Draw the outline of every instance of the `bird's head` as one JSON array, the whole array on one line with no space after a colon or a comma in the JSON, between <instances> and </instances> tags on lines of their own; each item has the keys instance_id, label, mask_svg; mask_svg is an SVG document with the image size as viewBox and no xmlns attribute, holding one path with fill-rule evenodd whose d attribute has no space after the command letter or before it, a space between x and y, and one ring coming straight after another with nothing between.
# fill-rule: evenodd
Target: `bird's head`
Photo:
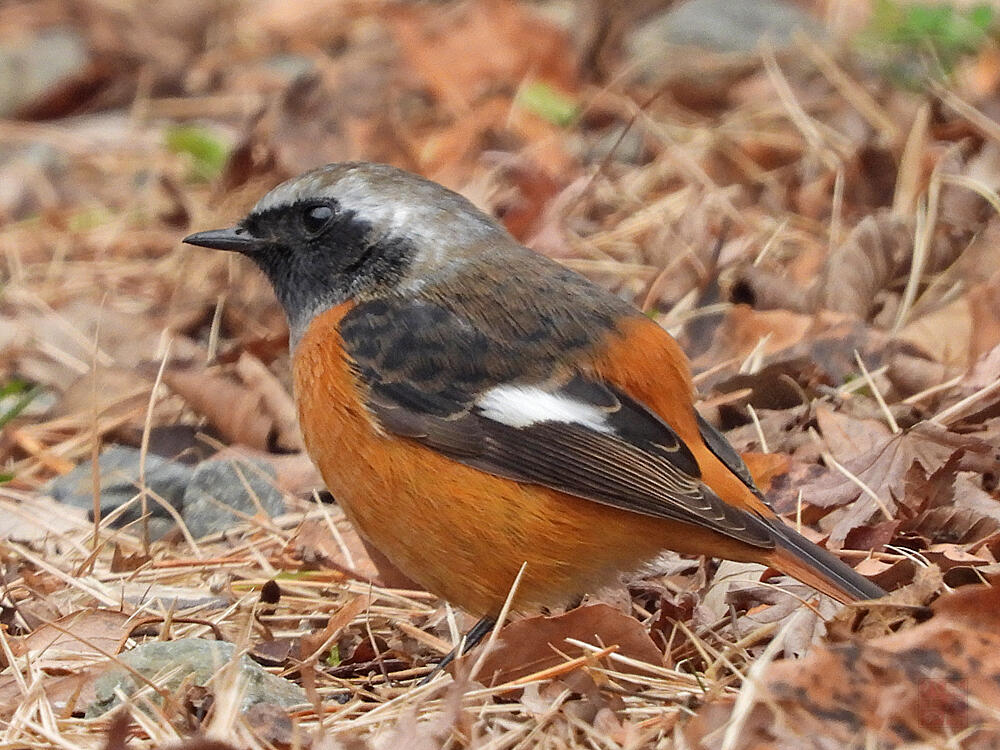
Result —
<instances>
[{"instance_id":1,"label":"bird's head","mask_svg":"<svg viewBox=\"0 0 1000 750\"><path fill-rule=\"evenodd\" d=\"M315 314L347 300L371 298L419 288L425 281L450 272L474 255L513 241L503 228L466 199L436 183L391 166L372 163L352 162L325 165L283 183L262 197L249 214L234 227L196 233L184 238L185 243L214 249L236 251L252 259L268 277L286 313L294 339L298 337Z\"/></svg>"}]
</instances>

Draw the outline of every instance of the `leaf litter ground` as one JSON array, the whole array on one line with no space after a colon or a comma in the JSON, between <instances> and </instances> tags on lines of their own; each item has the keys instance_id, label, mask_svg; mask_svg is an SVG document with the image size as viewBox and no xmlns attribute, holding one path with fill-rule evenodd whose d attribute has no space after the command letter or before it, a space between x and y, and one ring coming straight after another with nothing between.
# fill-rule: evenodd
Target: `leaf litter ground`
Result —
<instances>
[{"instance_id":1,"label":"leaf litter ground","mask_svg":"<svg viewBox=\"0 0 1000 750\"><path fill-rule=\"evenodd\" d=\"M801 4L830 22L831 43L799 37L749 53L675 52L656 78L634 72L627 41L651 9L574 8L573 4L175 3L131 7L53 1L9 4L0 9L0 37L15 47L68 36L88 51L80 65L9 110L1 124L0 426L3 589L0 640L0 741L6 747L492 747L994 746L1000 739L996 694L1000 525L997 484L1000 437L1000 126L1000 54L988 40L944 79L913 90L877 70L850 41L860 29L820 4ZM187 231L228 224L278 181L319 163L355 158L389 161L446 183L501 218L517 237L635 302L679 338L693 360L704 415L728 433L786 519L895 593L876 605L842 608L760 567L665 556L654 572L594 595L573 611L522 618L429 687L416 684L472 622L412 584L358 538L322 489L294 428L284 323L266 284L246 263L179 245ZM112 443L196 464L210 457L256 459L286 497L287 514L273 518L251 513L225 531L195 540L183 525L150 544L141 519L121 528L46 497L47 484ZM225 666L205 685L154 674L118 713L84 719L98 677L119 654L149 641L221 639L304 689L307 700L291 713L266 702L242 711L242 687ZM161 504L139 481L134 502L147 511Z\"/></svg>"}]
</instances>

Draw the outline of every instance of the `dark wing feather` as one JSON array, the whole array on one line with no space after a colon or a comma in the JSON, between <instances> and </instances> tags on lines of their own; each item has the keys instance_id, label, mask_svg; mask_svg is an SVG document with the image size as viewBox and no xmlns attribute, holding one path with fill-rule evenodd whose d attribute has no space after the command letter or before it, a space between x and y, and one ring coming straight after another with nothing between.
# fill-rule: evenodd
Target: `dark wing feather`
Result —
<instances>
[{"instance_id":1,"label":"dark wing feather","mask_svg":"<svg viewBox=\"0 0 1000 750\"><path fill-rule=\"evenodd\" d=\"M542 485L575 496L644 515L699 525L761 548L775 546L769 525L756 516L724 503L701 480L697 461L672 428L641 404L614 387L582 375L560 377L556 356L544 378L536 357L528 374L516 366L517 358L466 321L431 302L396 302L397 310L380 300L372 312L359 305L344 320L340 330L346 349L369 392L368 407L386 432L410 438L468 465L519 481ZM568 421L543 420L517 427L490 417L476 405L482 394L499 385L509 384L544 388L554 395L593 407L606 416L604 430Z\"/></svg>"},{"instance_id":2,"label":"dark wing feather","mask_svg":"<svg viewBox=\"0 0 1000 750\"><path fill-rule=\"evenodd\" d=\"M523 481L539 484L582 498L645 515L703 526L756 546L773 547L773 539L765 523L750 514L726 504L696 477L677 468L668 455L646 451L616 436L594 431L582 426L563 422L542 422L519 429L491 421L486 428L485 444L479 455L457 459L481 469Z\"/></svg>"},{"instance_id":3,"label":"dark wing feather","mask_svg":"<svg viewBox=\"0 0 1000 750\"><path fill-rule=\"evenodd\" d=\"M763 495L757 487L749 470L744 461L722 434L699 414L696 413L699 430L703 440L714 455L727 466L731 472L737 476L759 499L764 500Z\"/></svg>"}]
</instances>

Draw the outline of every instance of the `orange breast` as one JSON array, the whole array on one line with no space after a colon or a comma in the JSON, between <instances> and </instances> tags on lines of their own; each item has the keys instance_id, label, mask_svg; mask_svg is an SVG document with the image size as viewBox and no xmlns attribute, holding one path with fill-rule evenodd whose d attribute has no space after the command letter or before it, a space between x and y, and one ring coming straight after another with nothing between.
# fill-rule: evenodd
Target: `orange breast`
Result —
<instances>
[{"instance_id":1,"label":"orange breast","mask_svg":"<svg viewBox=\"0 0 1000 750\"><path fill-rule=\"evenodd\" d=\"M519 609L564 603L613 579L618 572L637 568L666 548L688 553L706 553L750 560L759 552L700 528L656 520L543 488L503 479L463 465L413 441L381 433L362 403L360 387L343 352L337 324L350 309L349 302L318 316L300 342L294 355L294 379L299 416L307 447L335 498L356 527L407 575L435 593L477 615L497 613L522 563L528 563L515 605Z\"/></svg>"}]
</instances>

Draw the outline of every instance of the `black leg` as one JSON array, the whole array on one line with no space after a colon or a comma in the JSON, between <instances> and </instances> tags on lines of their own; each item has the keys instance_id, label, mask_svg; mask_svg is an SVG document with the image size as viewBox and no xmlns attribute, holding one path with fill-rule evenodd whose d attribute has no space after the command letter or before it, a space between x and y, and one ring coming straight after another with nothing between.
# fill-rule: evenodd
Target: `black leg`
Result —
<instances>
[{"instance_id":1,"label":"black leg","mask_svg":"<svg viewBox=\"0 0 1000 750\"><path fill-rule=\"evenodd\" d=\"M466 653L481 642L486 635L496 626L496 619L486 616L478 621L465 636L460 644L443 658L428 675L420 681L419 685L424 685L428 683L435 677L460 654Z\"/></svg>"}]
</instances>

